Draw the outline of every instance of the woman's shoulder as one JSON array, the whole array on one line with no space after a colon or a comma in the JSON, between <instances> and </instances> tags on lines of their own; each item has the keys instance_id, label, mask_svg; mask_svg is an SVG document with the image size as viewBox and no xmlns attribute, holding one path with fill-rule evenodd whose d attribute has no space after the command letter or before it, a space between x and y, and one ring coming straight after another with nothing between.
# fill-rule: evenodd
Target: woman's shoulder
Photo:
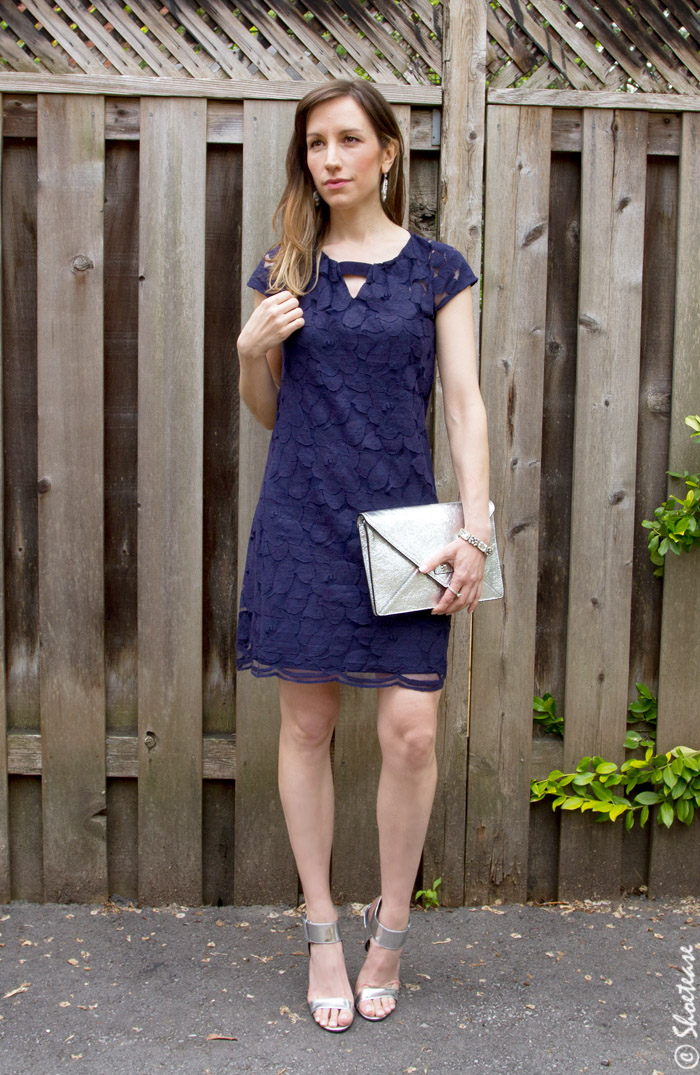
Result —
<instances>
[{"instance_id":1,"label":"woman's shoulder","mask_svg":"<svg viewBox=\"0 0 700 1075\"><path fill-rule=\"evenodd\" d=\"M478 278L462 253L453 246L435 239L429 239L415 234L415 253L426 267L423 271L431 278L434 297L435 311L439 310L454 295L477 282Z\"/></svg>"},{"instance_id":2,"label":"woman's shoulder","mask_svg":"<svg viewBox=\"0 0 700 1075\"><path fill-rule=\"evenodd\" d=\"M463 259L463 256L457 248L439 240L426 237L417 233L413 233L414 241L417 248L421 251L423 255L433 263L441 264L447 261L451 262L458 259Z\"/></svg>"},{"instance_id":3,"label":"woman's shoulder","mask_svg":"<svg viewBox=\"0 0 700 1075\"><path fill-rule=\"evenodd\" d=\"M269 290L269 276L275 255L279 249L279 243L264 254L253 271L247 282L247 286L266 294Z\"/></svg>"}]
</instances>

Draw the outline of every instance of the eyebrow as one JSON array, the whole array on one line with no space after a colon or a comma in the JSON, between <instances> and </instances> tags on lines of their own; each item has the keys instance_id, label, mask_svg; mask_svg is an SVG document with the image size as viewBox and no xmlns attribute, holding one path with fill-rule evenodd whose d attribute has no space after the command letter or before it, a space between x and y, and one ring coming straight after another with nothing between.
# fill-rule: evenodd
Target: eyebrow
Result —
<instances>
[{"instance_id":1,"label":"eyebrow","mask_svg":"<svg viewBox=\"0 0 700 1075\"><path fill-rule=\"evenodd\" d=\"M361 129L357 128L350 128L339 131L339 135L352 134L360 134L364 133ZM307 139L315 137L322 137L323 135L319 132L309 132L305 135Z\"/></svg>"}]
</instances>

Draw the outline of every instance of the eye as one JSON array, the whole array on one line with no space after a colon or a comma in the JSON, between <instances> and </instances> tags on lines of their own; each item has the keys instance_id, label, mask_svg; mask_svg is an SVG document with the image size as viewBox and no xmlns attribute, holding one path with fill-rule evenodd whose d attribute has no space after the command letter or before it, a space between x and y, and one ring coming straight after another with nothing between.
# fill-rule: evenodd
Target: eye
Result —
<instances>
[{"instance_id":1,"label":"eye","mask_svg":"<svg viewBox=\"0 0 700 1075\"><path fill-rule=\"evenodd\" d=\"M353 142L358 142L361 140L355 136L349 135L347 135L345 139L346 141Z\"/></svg>"},{"instance_id":2,"label":"eye","mask_svg":"<svg viewBox=\"0 0 700 1075\"><path fill-rule=\"evenodd\" d=\"M308 143L308 148L311 149L315 148L321 144L321 139L314 139Z\"/></svg>"}]
</instances>

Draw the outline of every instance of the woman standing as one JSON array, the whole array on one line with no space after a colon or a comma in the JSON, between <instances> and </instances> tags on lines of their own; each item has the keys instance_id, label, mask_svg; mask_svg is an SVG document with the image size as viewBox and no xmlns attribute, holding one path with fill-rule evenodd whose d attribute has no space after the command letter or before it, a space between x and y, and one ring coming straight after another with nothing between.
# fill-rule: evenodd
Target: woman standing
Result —
<instances>
[{"instance_id":1,"label":"woman standing","mask_svg":"<svg viewBox=\"0 0 700 1075\"><path fill-rule=\"evenodd\" d=\"M425 571L448 561L453 577L433 610L375 618L363 567L356 516L366 510L437 502L425 421L437 353L452 462L459 486L466 528L483 543L490 539L486 419L477 379L470 287L477 279L457 250L403 230L403 139L390 107L378 91L364 81L336 81L310 92L299 104L287 157L287 184L276 214L282 233L280 245L263 258L250 279L256 308L239 336L240 393L256 419L273 430L260 498L252 525L240 603L237 648L237 668L278 677L280 707L279 790L306 905L305 934L310 950L308 1003L316 1021L327 1030L344 1031L352 1022L354 1006L365 1019L382 1020L394 1009L398 993L400 953L408 933L410 903L436 786L435 736L438 701L444 681L451 614L475 608L481 592L485 555L459 537L441 549L426 550ZM340 682L377 689L378 734L383 758L377 802L382 892L365 911L367 955L352 996L329 885L334 803L329 747L339 708Z\"/></svg>"}]
</instances>

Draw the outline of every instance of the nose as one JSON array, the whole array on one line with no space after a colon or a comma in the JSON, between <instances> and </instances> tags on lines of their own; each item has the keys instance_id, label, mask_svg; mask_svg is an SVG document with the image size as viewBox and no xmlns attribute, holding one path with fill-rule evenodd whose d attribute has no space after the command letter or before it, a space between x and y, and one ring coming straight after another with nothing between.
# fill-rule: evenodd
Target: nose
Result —
<instances>
[{"instance_id":1,"label":"nose","mask_svg":"<svg viewBox=\"0 0 700 1075\"><path fill-rule=\"evenodd\" d=\"M327 144L325 163L326 168L332 171L340 167L340 162L338 154L338 144L333 140L329 140Z\"/></svg>"}]
</instances>

